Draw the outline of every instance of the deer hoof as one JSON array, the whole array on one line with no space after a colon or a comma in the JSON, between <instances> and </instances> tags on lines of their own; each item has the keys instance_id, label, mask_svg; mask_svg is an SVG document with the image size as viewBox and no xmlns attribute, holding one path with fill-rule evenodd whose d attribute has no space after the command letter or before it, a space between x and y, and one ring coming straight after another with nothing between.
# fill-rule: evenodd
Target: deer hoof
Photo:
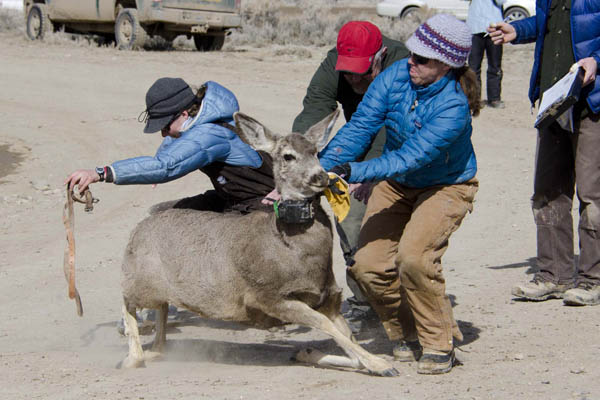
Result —
<instances>
[{"instance_id":1,"label":"deer hoof","mask_svg":"<svg viewBox=\"0 0 600 400\"><path fill-rule=\"evenodd\" d=\"M311 348L307 348L299 351L292 358L293 361L296 361L310 364L314 364L318 362L318 360L325 355L319 351L315 350Z\"/></svg>"},{"instance_id":2,"label":"deer hoof","mask_svg":"<svg viewBox=\"0 0 600 400\"><path fill-rule=\"evenodd\" d=\"M144 360L145 359L135 359L128 356L123 361L120 366L120 367L129 369L132 368L139 368L146 367Z\"/></svg>"},{"instance_id":3,"label":"deer hoof","mask_svg":"<svg viewBox=\"0 0 600 400\"><path fill-rule=\"evenodd\" d=\"M392 367L392 368L387 369L382 372L379 374L378 375L385 377L394 377L399 376L400 373L399 372L396 368Z\"/></svg>"},{"instance_id":4,"label":"deer hoof","mask_svg":"<svg viewBox=\"0 0 600 400\"><path fill-rule=\"evenodd\" d=\"M144 360L152 361L154 360L161 359L163 356L161 352L149 350L145 350L147 351L144 351Z\"/></svg>"}]
</instances>

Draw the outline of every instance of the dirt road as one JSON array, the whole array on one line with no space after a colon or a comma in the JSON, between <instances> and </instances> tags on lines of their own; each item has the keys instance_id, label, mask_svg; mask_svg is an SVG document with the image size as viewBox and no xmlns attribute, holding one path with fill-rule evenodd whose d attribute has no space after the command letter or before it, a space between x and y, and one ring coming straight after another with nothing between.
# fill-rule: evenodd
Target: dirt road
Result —
<instances>
[{"instance_id":1,"label":"dirt road","mask_svg":"<svg viewBox=\"0 0 600 400\"><path fill-rule=\"evenodd\" d=\"M332 352L339 351L332 341L318 332L294 326L278 332L267 332L193 318L170 330L167 358L137 370L116 370L115 365L126 355L127 343L115 330L121 307L119 276L121 257L130 231L153 203L198 193L210 185L199 173L159 187L93 185L94 194L101 199L92 214L84 214L81 208L76 213L77 278L85 312L82 318L76 315L74 302L69 300L61 266L65 241L61 217L64 178L73 169L106 164L130 156L153 153L161 138L144 134L136 116L144 109L144 93L158 76L180 76L192 84L214 79L236 92L243 110L276 130L288 130L301 105L306 85L327 49L310 49L313 58L277 57L273 49L239 49L229 52L204 54L192 51L164 52L125 52L66 43L47 46L3 33L0 37L0 311L0 398L5 399L292 399L600 399L598 375L600 307L568 308L559 301L528 303L512 301L509 288L533 272L531 261L535 254L535 233L529 205L535 137L526 94L533 48L506 47L503 94L506 110L484 109L474 123L474 142L479 164L480 189L475 207L453 238L443 263L455 314L466 339L457 354L464 364L445 376L417 376L415 364L394 364L401 374L399 378L377 378L359 373L313 368L288 360L299 349L308 345ZM390 354L390 347L377 330L361 337L363 346L377 354ZM339 285L344 285L342 260L336 252L335 268Z\"/></svg>"}]
</instances>

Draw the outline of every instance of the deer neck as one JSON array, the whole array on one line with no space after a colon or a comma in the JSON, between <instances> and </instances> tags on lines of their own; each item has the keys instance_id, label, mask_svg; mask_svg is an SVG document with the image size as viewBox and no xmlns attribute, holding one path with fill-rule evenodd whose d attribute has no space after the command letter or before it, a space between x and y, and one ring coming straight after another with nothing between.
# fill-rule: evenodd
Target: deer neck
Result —
<instances>
[{"instance_id":1,"label":"deer neck","mask_svg":"<svg viewBox=\"0 0 600 400\"><path fill-rule=\"evenodd\" d=\"M320 196L316 195L312 197L299 200L287 200L284 198L274 204L275 211L274 216L275 224L277 231L294 232L298 233L302 231L307 230L317 222L322 224L322 220L321 215L326 215L320 204Z\"/></svg>"}]
</instances>

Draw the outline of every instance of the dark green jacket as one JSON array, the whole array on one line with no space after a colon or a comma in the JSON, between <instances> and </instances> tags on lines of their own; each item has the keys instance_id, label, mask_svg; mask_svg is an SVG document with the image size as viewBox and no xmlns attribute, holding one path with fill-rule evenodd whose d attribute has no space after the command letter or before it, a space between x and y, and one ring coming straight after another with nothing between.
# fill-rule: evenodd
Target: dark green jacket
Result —
<instances>
[{"instance_id":1,"label":"dark green jacket","mask_svg":"<svg viewBox=\"0 0 600 400\"><path fill-rule=\"evenodd\" d=\"M312 78L303 101L303 110L294 120L292 131L304 133L309 128L327 116L337 108L337 102L341 103L346 121L349 121L363 97L362 93L357 95L341 74L334 69L337 62L337 48L332 48ZM398 60L408 57L409 53L403 43L382 36L383 45L387 47L387 52L383 60L382 71Z\"/></svg>"}]
</instances>

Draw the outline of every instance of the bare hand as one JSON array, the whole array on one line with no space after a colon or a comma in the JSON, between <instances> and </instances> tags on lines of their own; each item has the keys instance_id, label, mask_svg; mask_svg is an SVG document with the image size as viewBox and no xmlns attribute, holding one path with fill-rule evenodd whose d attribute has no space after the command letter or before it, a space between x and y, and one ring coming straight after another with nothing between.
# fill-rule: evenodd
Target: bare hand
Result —
<instances>
[{"instance_id":1,"label":"bare hand","mask_svg":"<svg viewBox=\"0 0 600 400\"><path fill-rule=\"evenodd\" d=\"M365 183L355 183L349 184L349 193L354 195L354 198L359 201L361 201L367 204L373 188L373 184L369 182Z\"/></svg>"},{"instance_id":2,"label":"bare hand","mask_svg":"<svg viewBox=\"0 0 600 400\"><path fill-rule=\"evenodd\" d=\"M64 182L70 189L74 189L76 184L81 195L91 183L99 182L100 176L93 170L87 169L79 169L70 174Z\"/></svg>"},{"instance_id":3,"label":"bare hand","mask_svg":"<svg viewBox=\"0 0 600 400\"><path fill-rule=\"evenodd\" d=\"M274 189L274 190L267 194L261 201L262 204L267 205L273 205L274 202L277 201L281 200L281 196L277 190L278 189Z\"/></svg>"},{"instance_id":4,"label":"bare hand","mask_svg":"<svg viewBox=\"0 0 600 400\"><path fill-rule=\"evenodd\" d=\"M504 22L492 23L487 29L488 34L489 33L492 40L495 45L499 45L513 41L516 37L516 31L514 27L510 24Z\"/></svg>"},{"instance_id":5,"label":"bare hand","mask_svg":"<svg viewBox=\"0 0 600 400\"><path fill-rule=\"evenodd\" d=\"M584 69L585 73L583 80L583 87L595 81L597 72L597 64L596 60L592 57L588 57L578 61L578 65Z\"/></svg>"}]
</instances>

